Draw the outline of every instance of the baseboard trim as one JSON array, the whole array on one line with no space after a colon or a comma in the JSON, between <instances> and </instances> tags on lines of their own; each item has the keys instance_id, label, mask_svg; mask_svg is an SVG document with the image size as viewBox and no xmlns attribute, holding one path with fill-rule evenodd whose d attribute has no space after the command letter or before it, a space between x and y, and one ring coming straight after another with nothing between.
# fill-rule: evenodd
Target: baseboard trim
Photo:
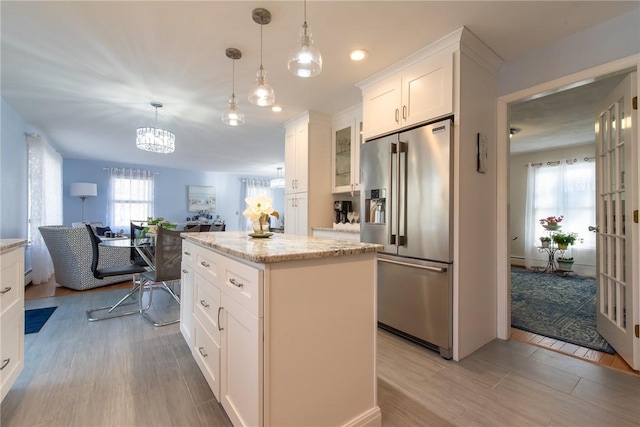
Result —
<instances>
[{"instance_id":1,"label":"baseboard trim","mask_svg":"<svg viewBox=\"0 0 640 427\"><path fill-rule=\"evenodd\" d=\"M372 408L366 411L344 424L343 423L343 427L381 427L381 412L379 406L376 405Z\"/></svg>"},{"instance_id":2,"label":"baseboard trim","mask_svg":"<svg viewBox=\"0 0 640 427\"><path fill-rule=\"evenodd\" d=\"M32 281L32 269L29 269L24 275L24 285L25 287L31 283Z\"/></svg>"}]
</instances>

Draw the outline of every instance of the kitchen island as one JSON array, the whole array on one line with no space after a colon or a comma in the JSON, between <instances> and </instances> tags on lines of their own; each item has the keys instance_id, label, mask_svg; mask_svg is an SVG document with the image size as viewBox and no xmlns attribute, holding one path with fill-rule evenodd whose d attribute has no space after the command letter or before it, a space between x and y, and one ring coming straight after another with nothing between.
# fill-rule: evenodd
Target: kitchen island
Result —
<instances>
[{"instance_id":1,"label":"kitchen island","mask_svg":"<svg viewBox=\"0 0 640 427\"><path fill-rule=\"evenodd\" d=\"M243 232L184 234L182 264L181 331L213 392L235 426L247 425L256 426L380 426L381 414L377 402L376 377L376 252L383 248L379 245L278 234L266 239L253 239Z\"/></svg>"}]
</instances>

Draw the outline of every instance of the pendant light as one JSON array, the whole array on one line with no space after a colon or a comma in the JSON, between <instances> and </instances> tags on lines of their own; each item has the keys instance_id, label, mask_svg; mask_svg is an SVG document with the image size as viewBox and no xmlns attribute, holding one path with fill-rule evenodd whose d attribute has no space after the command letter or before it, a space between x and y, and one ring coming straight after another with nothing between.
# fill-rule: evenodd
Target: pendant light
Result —
<instances>
[{"instance_id":1,"label":"pendant light","mask_svg":"<svg viewBox=\"0 0 640 427\"><path fill-rule=\"evenodd\" d=\"M282 175L282 167L278 167L277 170L277 178L271 180L270 183L270 188L284 188L285 186L285 180L283 176Z\"/></svg>"},{"instance_id":2,"label":"pendant light","mask_svg":"<svg viewBox=\"0 0 640 427\"><path fill-rule=\"evenodd\" d=\"M227 48L225 52L228 58L232 59L232 94L229 100L229 108L222 114L222 122L231 126L238 126L244 124L244 115L238 108L238 101L235 95L235 60L241 59L242 55L241 50L234 48Z\"/></svg>"},{"instance_id":3,"label":"pendant light","mask_svg":"<svg viewBox=\"0 0 640 427\"><path fill-rule=\"evenodd\" d=\"M262 63L262 27L271 22L271 15L268 10L261 8L257 8L252 11L252 17L254 21L260 25L260 66L257 75L256 81L252 87L248 99L250 103L260 106L269 106L273 105L275 101L275 97L273 89L268 85L265 72Z\"/></svg>"},{"instance_id":4,"label":"pendant light","mask_svg":"<svg viewBox=\"0 0 640 427\"><path fill-rule=\"evenodd\" d=\"M318 49L313 46L313 42L311 38L311 34L308 28L306 16L306 0L304 2L304 21L300 35L300 39L298 45L290 54L288 58L288 69L294 74L300 77L306 78L318 75L322 69L322 57Z\"/></svg>"},{"instance_id":5,"label":"pendant light","mask_svg":"<svg viewBox=\"0 0 640 427\"><path fill-rule=\"evenodd\" d=\"M158 128L157 126L158 118L158 108L162 108L164 104L157 102L151 102L150 105L155 108L155 127L142 127L137 129L136 146L140 149L147 151L161 153L165 154L175 152L175 136L172 132Z\"/></svg>"}]
</instances>

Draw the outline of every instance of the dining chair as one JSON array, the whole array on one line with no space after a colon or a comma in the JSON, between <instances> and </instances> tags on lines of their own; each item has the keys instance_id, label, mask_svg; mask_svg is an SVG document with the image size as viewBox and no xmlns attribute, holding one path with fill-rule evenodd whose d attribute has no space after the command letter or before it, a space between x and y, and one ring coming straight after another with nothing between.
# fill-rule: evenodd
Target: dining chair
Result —
<instances>
[{"instance_id":1,"label":"dining chair","mask_svg":"<svg viewBox=\"0 0 640 427\"><path fill-rule=\"evenodd\" d=\"M225 231L226 227L226 224L224 223L215 223L211 225L209 231L214 232L220 231Z\"/></svg>"},{"instance_id":2,"label":"dining chair","mask_svg":"<svg viewBox=\"0 0 640 427\"><path fill-rule=\"evenodd\" d=\"M135 280L137 276L148 270L142 266L133 264L105 267L99 268L99 245L101 240L94 232L90 225L86 224L87 231L91 240L92 248L92 256L91 271L96 279L103 279L113 276L132 274L133 285L130 291L116 303L110 306L91 309L87 310L88 321L94 321L101 320L139 313L139 309L124 311L115 311L118 307L122 307L136 304L136 302L124 303L128 298L134 297L140 286L140 281ZM93 314L101 311L106 311L106 315L98 316Z\"/></svg>"},{"instance_id":3,"label":"dining chair","mask_svg":"<svg viewBox=\"0 0 640 427\"><path fill-rule=\"evenodd\" d=\"M142 223L142 221L136 221L142 224L135 224L132 220L130 223L130 238L132 242L131 253L131 262L136 265L146 267L149 265L144 258L140 254L134 246L135 240L141 237L142 232L145 227Z\"/></svg>"},{"instance_id":4,"label":"dining chair","mask_svg":"<svg viewBox=\"0 0 640 427\"><path fill-rule=\"evenodd\" d=\"M155 240L155 262L154 269L141 274L141 284L139 288L139 311L141 315L155 326L163 326L178 322L179 318L163 321L159 320L151 315L149 311L152 305L153 299L153 294L156 289L166 291L179 305L180 299L174 288L175 283L180 281L181 275L182 249L182 234L190 232L200 232L200 225L195 225L187 229L180 231L159 227L157 233ZM146 292L147 298L144 297Z\"/></svg>"}]
</instances>

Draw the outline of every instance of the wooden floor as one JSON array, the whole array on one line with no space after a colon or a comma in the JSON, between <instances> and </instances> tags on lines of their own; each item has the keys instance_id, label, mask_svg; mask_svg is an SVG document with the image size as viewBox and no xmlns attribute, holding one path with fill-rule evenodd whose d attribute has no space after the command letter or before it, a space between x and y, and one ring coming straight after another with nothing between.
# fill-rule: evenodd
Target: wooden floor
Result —
<instances>
[{"instance_id":1,"label":"wooden floor","mask_svg":"<svg viewBox=\"0 0 640 427\"><path fill-rule=\"evenodd\" d=\"M138 315L97 322L87 322L85 311L88 307L106 305L127 291L121 289L105 292L81 292L66 296L27 300L26 307L33 308L57 305L57 309L38 334L25 335L25 366L23 372L2 403L0 424L4 426L229 426L230 422L210 391L179 331L179 323L156 329ZM378 334L378 398L384 426L638 426L640 421L640 377L604 367L544 348L513 340L508 341L494 340L460 362L443 360L437 353L380 330Z\"/></svg>"}]
</instances>

